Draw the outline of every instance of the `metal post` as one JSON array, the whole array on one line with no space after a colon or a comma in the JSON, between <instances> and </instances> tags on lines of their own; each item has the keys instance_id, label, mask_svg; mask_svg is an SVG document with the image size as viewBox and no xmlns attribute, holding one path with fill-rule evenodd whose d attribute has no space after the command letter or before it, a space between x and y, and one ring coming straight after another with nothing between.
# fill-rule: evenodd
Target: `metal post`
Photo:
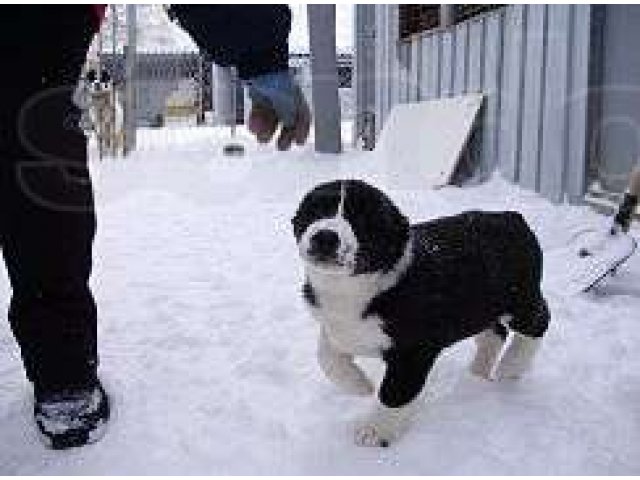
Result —
<instances>
[{"instance_id":1,"label":"metal post","mask_svg":"<svg viewBox=\"0 0 640 480\"><path fill-rule=\"evenodd\" d=\"M135 70L136 60L136 4L128 4L127 9L127 47L124 51L125 57L125 79L124 112L124 139L123 152L126 156L135 149L136 137L136 74Z\"/></svg>"},{"instance_id":2,"label":"metal post","mask_svg":"<svg viewBox=\"0 0 640 480\"><path fill-rule=\"evenodd\" d=\"M117 22L118 24L116 4L112 4L111 7L112 29L112 58L111 67L112 65L111 77L112 89L111 94L112 116L114 120L117 116L117 108L116 104L117 100L115 79L116 75L116 69L117 61L116 57L117 53ZM111 122L110 125L113 130L107 134L111 138L115 138L115 122ZM117 152L115 142L111 142L111 150L110 155L115 157Z\"/></svg>"},{"instance_id":3,"label":"metal post","mask_svg":"<svg viewBox=\"0 0 640 480\"><path fill-rule=\"evenodd\" d=\"M232 125L235 119L232 102L233 96L232 72L230 67L222 67L212 64L212 79L214 120L214 124L219 125Z\"/></svg>"},{"instance_id":4,"label":"metal post","mask_svg":"<svg viewBox=\"0 0 640 480\"><path fill-rule=\"evenodd\" d=\"M312 88L315 136L315 148L318 153L338 153L342 152L341 129L341 120L336 55L335 22L335 4L308 4L308 18L311 53Z\"/></svg>"},{"instance_id":5,"label":"metal post","mask_svg":"<svg viewBox=\"0 0 640 480\"><path fill-rule=\"evenodd\" d=\"M440 7L439 12L440 28L446 28L452 26L455 22L455 4L441 4Z\"/></svg>"},{"instance_id":6,"label":"metal post","mask_svg":"<svg viewBox=\"0 0 640 480\"><path fill-rule=\"evenodd\" d=\"M101 27L98 33L98 59L96 75L97 75L97 80L101 78L102 71L103 53L103 30ZM102 160L104 156L103 146L102 143L98 137L98 126L94 124L92 128L97 141L98 147L99 159Z\"/></svg>"},{"instance_id":7,"label":"metal post","mask_svg":"<svg viewBox=\"0 0 640 480\"><path fill-rule=\"evenodd\" d=\"M353 132L353 143L355 147L360 141L364 150L373 150L375 142L376 76L375 68L376 58L375 9L379 8L374 5L361 4L354 7L354 36L354 44L355 48L354 55L353 81L352 86L356 92L356 114Z\"/></svg>"},{"instance_id":8,"label":"metal post","mask_svg":"<svg viewBox=\"0 0 640 480\"><path fill-rule=\"evenodd\" d=\"M201 56L198 57L197 74L198 79L197 83L198 87L197 98L198 106L197 121L197 125L201 125L204 124L204 85L205 81L204 72L204 58Z\"/></svg>"},{"instance_id":9,"label":"metal post","mask_svg":"<svg viewBox=\"0 0 640 480\"><path fill-rule=\"evenodd\" d=\"M215 121L216 125L230 126L230 137L223 147L223 154L226 156L244 156L245 148L242 143L236 136L236 128L238 120L237 104L238 88L239 82L237 73L234 67L221 67L213 65L213 81Z\"/></svg>"}]
</instances>

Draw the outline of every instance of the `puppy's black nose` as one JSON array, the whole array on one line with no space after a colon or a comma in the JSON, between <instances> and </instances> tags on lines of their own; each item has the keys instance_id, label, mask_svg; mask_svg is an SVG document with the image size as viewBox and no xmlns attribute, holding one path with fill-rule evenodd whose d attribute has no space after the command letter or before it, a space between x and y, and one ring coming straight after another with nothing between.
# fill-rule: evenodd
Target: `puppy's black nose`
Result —
<instances>
[{"instance_id":1,"label":"puppy's black nose","mask_svg":"<svg viewBox=\"0 0 640 480\"><path fill-rule=\"evenodd\" d=\"M310 254L321 258L325 258L334 255L340 243L339 235L332 230L324 229L315 233L310 240Z\"/></svg>"}]
</instances>

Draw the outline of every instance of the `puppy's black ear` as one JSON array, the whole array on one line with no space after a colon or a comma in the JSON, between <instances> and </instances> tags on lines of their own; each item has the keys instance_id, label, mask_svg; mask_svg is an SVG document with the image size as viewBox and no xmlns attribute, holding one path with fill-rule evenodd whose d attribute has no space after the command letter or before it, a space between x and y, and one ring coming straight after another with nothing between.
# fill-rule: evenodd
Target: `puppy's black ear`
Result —
<instances>
[{"instance_id":1,"label":"puppy's black ear","mask_svg":"<svg viewBox=\"0 0 640 480\"><path fill-rule=\"evenodd\" d=\"M401 214L401 224L400 228L403 233L406 239L407 236L408 237L410 229L410 222L408 218L405 215Z\"/></svg>"},{"instance_id":2,"label":"puppy's black ear","mask_svg":"<svg viewBox=\"0 0 640 480\"><path fill-rule=\"evenodd\" d=\"M397 236L399 240L400 249L404 249L404 246L409 237L410 225L409 219L398 210L398 215L393 217L395 218L392 221L394 228L397 233Z\"/></svg>"},{"instance_id":3,"label":"puppy's black ear","mask_svg":"<svg viewBox=\"0 0 640 480\"><path fill-rule=\"evenodd\" d=\"M302 234L303 227L302 224L301 207L299 207L291 219L291 224L293 228L293 232L295 237L299 240Z\"/></svg>"},{"instance_id":4,"label":"puppy's black ear","mask_svg":"<svg viewBox=\"0 0 640 480\"><path fill-rule=\"evenodd\" d=\"M385 247L390 257L395 261L399 260L402 256L409 240L410 230L410 224L409 220L399 209L399 208L389 200L382 210L382 214L385 233L384 238Z\"/></svg>"}]
</instances>

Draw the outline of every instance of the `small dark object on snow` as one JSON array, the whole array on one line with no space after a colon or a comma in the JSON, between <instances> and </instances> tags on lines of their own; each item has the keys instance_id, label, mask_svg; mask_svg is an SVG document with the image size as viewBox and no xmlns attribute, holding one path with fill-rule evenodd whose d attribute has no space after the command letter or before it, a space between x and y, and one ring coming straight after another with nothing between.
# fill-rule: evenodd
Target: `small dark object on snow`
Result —
<instances>
[{"instance_id":1,"label":"small dark object on snow","mask_svg":"<svg viewBox=\"0 0 640 480\"><path fill-rule=\"evenodd\" d=\"M245 150L243 146L239 144L232 143L224 146L223 150L223 154L226 156L234 156L239 157L244 156L245 152Z\"/></svg>"},{"instance_id":2,"label":"small dark object on snow","mask_svg":"<svg viewBox=\"0 0 640 480\"><path fill-rule=\"evenodd\" d=\"M578 253L579 257L582 258L588 257L592 255L590 251L589 250L585 248L581 248Z\"/></svg>"}]
</instances>

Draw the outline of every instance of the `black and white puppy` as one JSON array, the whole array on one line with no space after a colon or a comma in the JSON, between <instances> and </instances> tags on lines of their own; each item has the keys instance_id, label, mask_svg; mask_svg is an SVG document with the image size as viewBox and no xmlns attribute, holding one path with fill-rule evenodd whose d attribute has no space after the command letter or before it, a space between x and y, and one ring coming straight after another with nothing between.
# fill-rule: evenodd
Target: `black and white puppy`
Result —
<instances>
[{"instance_id":1,"label":"black and white puppy","mask_svg":"<svg viewBox=\"0 0 640 480\"><path fill-rule=\"evenodd\" d=\"M520 214L514 212L488 213L474 211L418 224L411 225L389 198L377 188L358 180L337 180L317 186L303 198L293 220L294 232L307 273L302 291L313 316L320 324L318 362L328 378L349 392L366 395L375 391L372 383L354 360L354 356L375 356L384 359L386 368L374 410L355 430L356 444L385 447L407 427L430 369L442 350L463 339L476 336L477 352L471 366L472 372L488 379L516 378L526 370L548 325L549 312L540 290L542 255L538 242Z\"/></svg>"}]
</instances>

